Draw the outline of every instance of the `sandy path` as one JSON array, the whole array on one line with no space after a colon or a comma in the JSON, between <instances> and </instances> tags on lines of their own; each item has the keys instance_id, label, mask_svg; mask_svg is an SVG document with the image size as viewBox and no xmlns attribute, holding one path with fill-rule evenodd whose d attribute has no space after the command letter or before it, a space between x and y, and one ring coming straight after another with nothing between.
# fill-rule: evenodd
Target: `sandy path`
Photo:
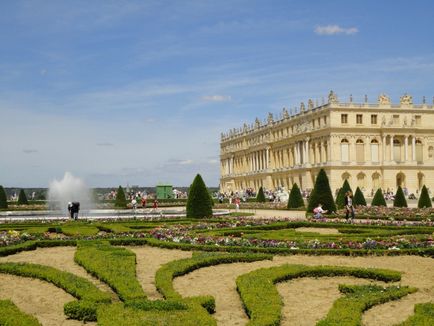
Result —
<instances>
[{"instance_id":1,"label":"sandy path","mask_svg":"<svg viewBox=\"0 0 434 326\"><path fill-rule=\"evenodd\" d=\"M69 272L73 274L87 279L97 286L101 290L111 293L114 299L119 299L109 286L87 273L86 270L74 262L74 255L77 247L54 247L52 248L39 248L33 251L25 251L12 255L4 257L0 257L0 262L22 262L39 264L49 266L60 270Z\"/></svg>"},{"instance_id":2,"label":"sandy path","mask_svg":"<svg viewBox=\"0 0 434 326\"><path fill-rule=\"evenodd\" d=\"M136 268L137 278L142 286L142 287L148 298L154 300L163 298L161 294L157 290L155 284L155 274L162 265L171 261L186 258L191 258L192 253L187 251L162 249L154 247L125 247L137 254L136 255L137 264Z\"/></svg>"},{"instance_id":3,"label":"sandy path","mask_svg":"<svg viewBox=\"0 0 434 326\"><path fill-rule=\"evenodd\" d=\"M294 230L297 232L306 232L317 233L325 235L332 235L341 234L337 229L331 228L313 228L305 227L301 227Z\"/></svg>"},{"instance_id":4,"label":"sandy path","mask_svg":"<svg viewBox=\"0 0 434 326\"><path fill-rule=\"evenodd\" d=\"M413 312L414 304L427 301L427 297L434 298L434 260L430 258L408 256L394 257L358 257L322 256L318 257L312 256L276 256L273 261L266 261L251 263L241 263L220 265L201 269L174 280L175 289L184 296L207 295L213 295L216 299L216 312L215 317L220 325L244 325L247 321L247 317L243 311L241 302L236 291L235 280L237 276L262 267L276 266L285 263L312 265L326 265L386 268L403 272L402 284L417 287L424 296L411 295L405 300L401 300L389 305L389 311L387 316L373 313L366 313L363 320L366 325L392 325L404 320ZM291 303L297 306L293 309L299 311L298 317L289 315L287 310L283 310L285 319L291 318L293 324L303 324L306 315L313 313L304 300L300 300L299 304ZM326 301L318 300L317 305L327 305ZM317 286L326 286L327 281L320 281ZM327 297L327 290L324 290L324 297ZM329 294L336 293L337 287Z\"/></svg>"},{"instance_id":5,"label":"sandy path","mask_svg":"<svg viewBox=\"0 0 434 326\"><path fill-rule=\"evenodd\" d=\"M21 310L26 313L36 317L43 326L74 326L83 325L82 322L74 320L67 320L63 312L63 308L64 304L75 299L62 290L48 283L36 279L24 278L10 275L0 274L0 298L12 300L17 306ZM96 325L96 323L86 323L86 325Z\"/></svg>"}]
</instances>

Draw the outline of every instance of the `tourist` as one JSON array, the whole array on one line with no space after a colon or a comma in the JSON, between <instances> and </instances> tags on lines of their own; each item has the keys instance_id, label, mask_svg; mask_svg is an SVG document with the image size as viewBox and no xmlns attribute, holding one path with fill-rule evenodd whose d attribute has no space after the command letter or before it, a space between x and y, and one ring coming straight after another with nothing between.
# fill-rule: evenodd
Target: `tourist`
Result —
<instances>
[{"instance_id":1,"label":"tourist","mask_svg":"<svg viewBox=\"0 0 434 326\"><path fill-rule=\"evenodd\" d=\"M328 211L323 209L321 203L319 203L317 207L313 209L314 214L314 218L317 219L322 218L324 213L325 215Z\"/></svg>"},{"instance_id":2,"label":"tourist","mask_svg":"<svg viewBox=\"0 0 434 326\"><path fill-rule=\"evenodd\" d=\"M159 203L156 197L153 202L153 210L157 210L158 208L158 203Z\"/></svg>"},{"instance_id":3,"label":"tourist","mask_svg":"<svg viewBox=\"0 0 434 326\"><path fill-rule=\"evenodd\" d=\"M142 208L146 208L146 206L147 198L145 194L143 197L142 195L141 202Z\"/></svg>"},{"instance_id":4,"label":"tourist","mask_svg":"<svg viewBox=\"0 0 434 326\"><path fill-rule=\"evenodd\" d=\"M349 221L351 222L355 217L355 213L353 205L353 195L351 191L347 191L345 195L345 201L346 215L346 219L349 219L349 215L351 214L351 218Z\"/></svg>"},{"instance_id":5,"label":"tourist","mask_svg":"<svg viewBox=\"0 0 434 326\"><path fill-rule=\"evenodd\" d=\"M235 202L236 210L238 213L240 206L240 198L238 197L236 197L234 202Z\"/></svg>"}]
</instances>

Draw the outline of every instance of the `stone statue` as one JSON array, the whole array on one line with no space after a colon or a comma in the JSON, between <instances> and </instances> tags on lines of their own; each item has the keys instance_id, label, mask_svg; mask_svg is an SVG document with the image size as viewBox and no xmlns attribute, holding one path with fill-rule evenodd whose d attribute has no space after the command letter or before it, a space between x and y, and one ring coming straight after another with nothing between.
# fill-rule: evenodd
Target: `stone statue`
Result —
<instances>
[{"instance_id":1,"label":"stone statue","mask_svg":"<svg viewBox=\"0 0 434 326\"><path fill-rule=\"evenodd\" d=\"M328 101L330 104L334 103L338 103L338 99L336 94L331 90L328 96Z\"/></svg>"},{"instance_id":2,"label":"stone statue","mask_svg":"<svg viewBox=\"0 0 434 326\"><path fill-rule=\"evenodd\" d=\"M386 118L383 114L382 119L381 125L384 126L386 125Z\"/></svg>"},{"instance_id":3,"label":"stone statue","mask_svg":"<svg viewBox=\"0 0 434 326\"><path fill-rule=\"evenodd\" d=\"M365 93L364 100L364 102L367 103L368 101L368 97Z\"/></svg>"},{"instance_id":4,"label":"stone statue","mask_svg":"<svg viewBox=\"0 0 434 326\"><path fill-rule=\"evenodd\" d=\"M400 104L403 105L411 105L413 104L412 97L411 95L405 94L401 97L400 98Z\"/></svg>"},{"instance_id":5,"label":"stone statue","mask_svg":"<svg viewBox=\"0 0 434 326\"><path fill-rule=\"evenodd\" d=\"M385 94L383 93L379 95L378 100L378 104L383 105L390 105L391 103L390 98Z\"/></svg>"},{"instance_id":6,"label":"stone statue","mask_svg":"<svg viewBox=\"0 0 434 326\"><path fill-rule=\"evenodd\" d=\"M311 99L309 99L308 102L308 110L313 110L314 106L313 100Z\"/></svg>"},{"instance_id":7,"label":"stone statue","mask_svg":"<svg viewBox=\"0 0 434 326\"><path fill-rule=\"evenodd\" d=\"M245 133L248 129L248 126L245 122L243 126L243 130Z\"/></svg>"},{"instance_id":8,"label":"stone statue","mask_svg":"<svg viewBox=\"0 0 434 326\"><path fill-rule=\"evenodd\" d=\"M283 117L284 119L288 119L289 118L289 114L287 109L285 108L283 108Z\"/></svg>"},{"instance_id":9,"label":"stone statue","mask_svg":"<svg viewBox=\"0 0 434 326\"><path fill-rule=\"evenodd\" d=\"M271 113L268 114L267 122L268 124L272 124L274 121L273 114Z\"/></svg>"},{"instance_id":10,"label":"stone statue","mask_svg":"<svg viewBox=\"0 0 434 326\"><path fill-rule=\"evenodd\" d=\"M411 126L414 126L416 122L415 116L413 115L412 114L411 122Z\"/></svg>"},{"instance_id":11,"label":"stone statue","mask_svg":"<svg viewBox=\"0 0 434 326\"><path fill-rule=\"evenodd\" d=\"M301 102L300 105L300 112L304 112L305 110L305 106L304 102Z\"/></svg>"},{"instance_id":12,"label":"stone statue","mask_svg":"<svg viewBox=\"0 0 434 326\"><path fill-rule=\"evenodd\" d=\"M426 98L427 97L423 96L422 103L425 104L426 104Z\"/></svg>"},{"instance_id":13,"label":"stone statue","mask_svg":"<svg viewBox=\"0 0 434 326\"><path fill-rule=\"evenodd\" d=\"M404 120L403 126L406 127L408 124L407 118L405 115Z\"/></svg>"},{"instance_id":14,"label":"stone statue","mask_svg":"<svg viewBox=\"0 0 434 326\"><path fill-rule=\"evenodd\" d=\"M261 124L260 120L257 118L255 120L255 128L259 128Z\"/></svg>"},{"instance_id":15,"label":"stone statue","mask_svg":"<svg viewBox=\"0 0 434 326\"><path fill-rule=\"evenodd\" d=\"M349 99L350 103L354 102L353 101L353 97L351 93Z\"/></svg>"}]
</instances>

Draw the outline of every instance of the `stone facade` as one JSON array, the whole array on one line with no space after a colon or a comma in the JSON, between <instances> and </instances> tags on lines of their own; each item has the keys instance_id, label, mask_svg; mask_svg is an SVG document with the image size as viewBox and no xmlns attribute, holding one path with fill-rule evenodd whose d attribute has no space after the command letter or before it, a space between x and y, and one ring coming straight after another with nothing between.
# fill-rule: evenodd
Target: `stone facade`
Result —
<instances>
[{"instance_id":1,"label":"stone facade","mask_svg":"<svg viewBox=\"0 0 434 326\"><path fill-rule=\"evenodd\" d=\"M307 190L313 187L315 177L321 168L325 169L330 181L332 190L340 187L346 178L354 190L358 186L368 195L380 187L384 190L396 191L398 185L407 188L409 193L416 193L424 184L429 188L434 188L434 105L426 103L425 97L422 104L414 104L411 96L407 94L401 97L399 104L393 104L387 95L381 94L376 104L368 103L366 95L364 103L353 103L351 95L347 103L340 102L336 94L331 91L327 103L314 105L313 101L309 100L308 105L302 104L295 114L284 108L278 119L270 113L264 122L257 119L253 125L244 124L243 128L230 130L227 134L222 134L221 139L220 167L221 171L220 187L223 192L237 191L248 188L257 190L261 186L267 189L282 187L289 189L295 181L301 188Z\"/></svg>"}]
</instances>

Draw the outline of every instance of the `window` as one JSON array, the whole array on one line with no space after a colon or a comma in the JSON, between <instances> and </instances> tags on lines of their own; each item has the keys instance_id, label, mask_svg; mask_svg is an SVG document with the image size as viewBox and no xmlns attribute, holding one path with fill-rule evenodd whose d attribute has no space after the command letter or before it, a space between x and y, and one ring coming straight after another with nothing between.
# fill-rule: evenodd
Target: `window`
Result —
<instances>
[{"instance_id":1,"label":"window","mask_svg":"<svg viewBox=\"0 0 434 326\"><path fill-rule=\"evenodd\" d=\"M348 114L341 114L341 123L343 124L347 124L348 122Z\"/></svg>"},{"instance_id":2,"label":"window","mask_svg":"<svg viewBox=\"0 0 434 326\"><path fill-rule=\"evenodd\" d=\"M371 123L372 125L376 125L377 123L377 115L371 115Z\"/></svg>"},{"instance_id":3,"label":"window","mask_svg":"<svg viewBox=\"0 0 434 326\"><path fill-rule=\"evenodd\" d=\"M379 162L379 144L377 140L375 139L374 138L371 142L371 161L374 162Z\"/></svg>"},{"instance_id":4,"label":"window","mask_svg":"<svg viewBox=\"0 0 434 326\"><path fill-rule=\"evenodd\" d=\"M428 151L428 156L431 160L434 156L434 148L433 146L429 146Z\"/></svg>"},{"instance_id":5,"label":"window","mask_svg":"<svg viewBox=\"0 0 434 326\"><path fill-rule=\"evenodd\" d=\"M417 141L416 139L416 160L418 163L422 163L423 161L423 146L422 141L418 139Z\"/></svg>"},{"instance_id":6,"label":"window","mask_svg":"<svg viewBox=\"0 0 434 326\"><path fill-rule=\"evenodd\" d=\"M349 143L347 139L343 139L341 142L341 158L342 162L349 162Z\"/></svg>"},{"instance_id":7,"label":"window","mask_svg":"<svg viewBox=\"0 0 434 326\"><path fill-rule=\"evenodd\" d=\"M356 162L357 162L361 163L365 161L364 156L364 145L363 140L359 139L356 142Z\"/></svg>"},{"instance_id":8,"label":"window","mask_svg":"<svg viewBox=\"0 0 434 326\"><path fill-rule=\"evenodd\" d=\"M323 117L324 125L328 124L327 123L327 117L325 116Z\"/></svg>"},{"instance_id":9,"label":"window","mask_svg":"<svg viewBox=\"0 0 434 326\"><path fill-rule=\"evenodd\" d=\"M321 125L321 120L322 119L318 118L318 127L322 126Z\"/></svg>"},{"instance_id":10,"label":"window","mask_svg":"<svg viewBox=\"0 0 434 326\"><path fill-rule=\"evenodd\" d=\"M315 128L315 118L314 120L313 118L312 123L313 128Z\"/></svg>"},{"instance_id":11,"label":"window","mask_svg":"<svg viewBox=\"0 0 434 326\"><path fill-rule=\"evenodd\" d=\"M421 124L421 117L420 115L416 115L415 118L415 124L418 126L422 125Z\"/></svg>"},{"instance_id":12,"label":"window","mask_svg":"<svg viewBox=\"0 0 434 326\"><path fill-rule=\"evenodd\" d=\"M393 123L394 125L398 125L399 123L399 115L393 115Z\"/></svg>"},{"instance_id":13,"label":"window","mask_svg":"<svg viewBox=\"0 0 434 326\"><path fill-rule=\"evenodd\" d=\"M356 117L356 123L358 124L362 124L363 122L363 115L361 114L357 114Z\"/></svg>"}]
</instances>

